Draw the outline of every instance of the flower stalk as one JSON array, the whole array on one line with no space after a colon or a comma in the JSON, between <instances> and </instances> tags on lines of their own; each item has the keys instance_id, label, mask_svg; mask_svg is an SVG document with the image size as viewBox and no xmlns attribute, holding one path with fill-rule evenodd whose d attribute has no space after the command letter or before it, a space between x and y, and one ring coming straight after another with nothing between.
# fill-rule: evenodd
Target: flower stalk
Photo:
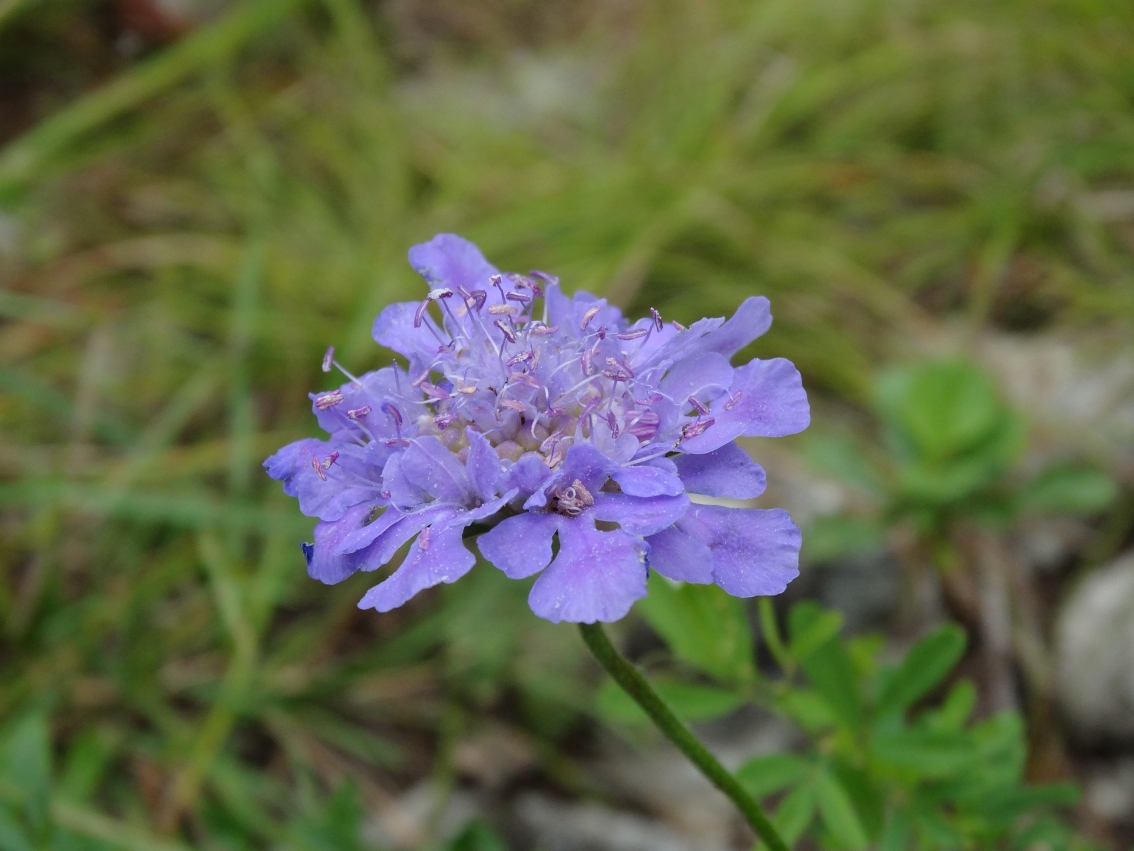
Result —
<instances>
[{"instance_id":1,"label":"flower stalk","mask_svg":"<svg viewBox=\"0 0 1134 851\"><path fill-rule=\"evenodd\" d=\"M642 674L616 650L603 629L601 623L582 623L579 628L584 641L594 656L617 683L646 713L658 728L697 768L707 779L730 799L765 845L773 851L789 851L788 847L763 812L760 806L678 718L654 690Z\"/></svg>"}]
</instances>

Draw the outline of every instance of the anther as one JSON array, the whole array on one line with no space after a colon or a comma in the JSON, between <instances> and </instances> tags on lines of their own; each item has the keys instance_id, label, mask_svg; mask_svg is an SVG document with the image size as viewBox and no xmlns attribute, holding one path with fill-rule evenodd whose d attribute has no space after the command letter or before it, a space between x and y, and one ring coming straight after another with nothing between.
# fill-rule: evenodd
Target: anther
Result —
<instances>
[{"instance_id":1,"label":"anther","mask_svg":"<svg viewBox=\"0 0 1134 851\"><path fill-rule=\"evenodd\" d=\"M580 323L580 331L584 331L589 323L598 313L600 309L600 306L596 304L586 311Z\"/></svg>"},{"instance_id":2,"label":"anther","mask_svg":"<svg viewBox=\"0 0 1134 851\"><path fill-rule=\"evenodd\" d=\"M724 410L731 410L741 400L742 391L738 391L733 395L731 395L729 400L724 405Z\"/></svg>"},{"instance_id":3,"label":"anther","mask_svg":"<svg viewBox=\"0 0 1134 851\"><path fill-rule=\"evenodd\" d=\"M606 357L606 368L602 370L602 374L613 380L620 381L626 381L634 377L633 371L624 363L613 357Z\"/></svg>"},{"instance_id":4,"label":"anther","mask_svg":"<svg viewBox=\"0 0 1134 851\"><path fill-rule=\"evenodd\" d=\"M382 411L388 415L394 422L396 427L400 429L403 423L403 418L399 409L394 405L388 402L384 402L381 406Z\"/></svg>"},{"instance_id":5,"label":"anther","mask_svg":"<svg viewBox=\"0 0 1134 851\"><path fill-rule=\"evenodd\" d=\"M532 296L529 294L511 291L506 294L506 299L519 302L525 305L532 301Z\"/></svg>"},{"instance_id":6,"label":"anther","mask_svg":"<svg viewBox=\"0 0 1134 851\"><path fill-rule=\"evenodd\" d=\"M487 312L492 315L503 315L514 316L518 315L519 311L518 309L510 305L498 304L488 306Z\"/></svg>"},{"instance_id":7,"label":"anther","mask_svg":"<svg viewBox=\"0 0 1134 851\"><path fill-rule=\"evenodd\" d=\"M336 451L327 456L322 463L322 468L325 470L329 469L335 462L339 456L339 453Z\"/></svg>"},{"instance_id":8,"label":"anther","mask_svg":"<svg viewBox=\"0 0 1134 851\"><path fill-rule=\"evenodd\" d=\"M539 323L530 328L530 333L538 335L545 336L553 334L559 330L559 326L549 326L543 323Z\"/></svg>"},{"instance_id":9,"label":"anther","mask_svg":"<svg viewBox=\"0 0 1134 851\"><path fill-rule=\"evenodd\" d=\"M693 396L688 396L687 400L698 413L702 415L707 415L709 412L709 408Z\"/></svg>"},{"instance_id":10,"label":"anther","mask_svg":"<svg viewBox=\"0 0 1134 851\"><path fill-rule=\"evenodd\" d=\"M655 309L652 306L649 311L654 323L655 330L659 332L663 331L663 321L660 312Z\"/></svg>"},{"instance_id":11,"label":"anther","mask_svg":"<svg viewBox=\"0 0 1134 851\"><path fill-rule=\"evenodd\" d=\"M449 427L454 422L457 417L457 414L451 412L442 414L434 418L434 422L438 429L443 431Z\"/></svg>"},{"instance_id":12,"label":"anther","mask_svg":"<svg viewBox=\"0 0 1134 851\"><path fill-rule=\"evenodd\" d=\"M635 330L617 334L617 338L621 340L631 340L640 338L647 335L649 333L647 329L633 329Z\"/></svg>"},{"instance_id":13,"label":"anther","mask_svg":"<svg viewBox=\"0 0 1134 851\"><path fill-rule=\"evenodd\" d=\"M471 297L474 303L472 308L479 311L485 304L487 297L486 291L482 289L471 291Z\"/></svg>"},{"instance_id":14,"label":"anther","mask_svg":"<svg viewBox=\"0 0 1134 851\"><path fill-rule=\"evenodd\" d=\"M423 323L426 311L430 303L430 299L428 298L421 302L415 312L413 323L414 328L420 328Z\"/></svg>"},{"instance_id":15,"label":"anther","mask_svg":"<svg viewBox=\"0 0 1134 851\"><path fill-rule=\"evenodd\" d=\"M422 391L431 398L443 401L450 398L450 394L445 389L428 382L424 382L421 386Z\"/></svg>"},{"instance_id":16,"label":"anther","mask_svg":"<svg viewBox=\"0 0 1134 851\"><path fill-rule=\"evenodd\" d=\"M321 366L322 372L327 373L331 371L334 355L334 347L330 345L327 349L323 357Z\"/></svg>"},{"instance_id":17,"label":"anther","mask_svg":"<svg viewBox=\"0 0 1134 851\"><path fill-rule=\"evenodd\" d=\"M510 343L516 343L517 339L515 335L508 325L501 320L497 319L493 323Z\"/></svg>"},{"instance_id":18,"label":"anther","mask_svg":"<svg viewBox=\"0 0 1134 851\"><path fill-rule=\"evenodd\" d=\"M342 390L335 390L317 397L314 401L315 407L320 410L328 410L333 407L342 402L344 398Z\"/></svg>"},{"instance_id":19,"label":"anther","mask_svg":"<svg viewBox=\"0 0 1134 851\"><path fill-rule=\"evenodd\" d=\"M356 409L349 410L347 413L347 418L354 420L358 420L367 416L372 412L372 408L369 404Z\"/></svg>"},{"instance_id":20,"label":"anther","mask_svg":"<svg viewBox=\"0 0 1134 851\"><path fill-rule=\"evenodd\" d=\"M710 428L716 421L712 418L701 420L697 420L696 422L687 424L682 427L682 436L686 439L691 439L702 434Z\"/></svg>"},{"instance_id":21,"label":"anther","mask_svg":"<svg viewBox=\"0 0 1134 851\"><path fill-rule=\"evenodd\" d=\"M686 326L683 325L675 320L672 320L671 323L676 330L681 331L686 330Z\"/></svg>"},{"instance_id":22,"label":"anther","mask_svg":"<svg viewBox=\"0 0 1134 851\"><path fill-rule=\"evenodd\" d=\"M443 298L448 299L454 294L452 289L446 288L438 288L430 291L428 295L428 300L437 300Z\"/></svg>"},{"instance_id":23,"label":"anther","mask_svg":"<svg viewBox=\"0 0 1134 851\"><path fill-rule=\"evenodd\" d=\"M531 276L541 281L548 286L556 286L559 282L559 278L543 271L533 269L529 271Z\"/></svg>"},{"instance_id":24,"label":"anther","mask_svg":"<svg viewBox=\"0 0 1134 851\"><path fill-rule=\"evenodd\" d=\"M426 526L419 535L417 543L421 550L427 550L431 544L431 527Z\"/></svg>"},{"instance_id":25,"label":"anther","mask_svg":"<svg viewBox=\"0 0 1134 851\"><path fill-rule=\"evenodd\" d=\"M326 481L327 479L324 470L316 456L312 456L311 461L311 465L314 470L322 481Z\"/></svg>"},{"instance_id":26,"label":"anther","mask_svg":"<svg viewBox=\"0 0 1134 851\"><path fill-rule=\"evenodd\" d=\"M535 354L530 350L525 350L510 358L506 361L506 365L510 367L520 363L529 361L533 359Z\"/></svg>"},{"instance_id":27,"label":"anther","mask_svg":"<svg viewBox=\"0 0 1134 851\"><path fill-rule=\"evenodd\" d=\"M611 430L613 439L617 439L619 437L620 431L617 418L613 411L608 411L606 418L607 423Z\"/></svg>"},{"instance_id":28,"label":"anther","mask_svg":"<svg viewBox=\"0 0 1134 851\"><path fill-rule=\"evenodd\" d=\"M422 384L428 380L429 376L429 370L427 370L422 373L415 379L411 382L411 386L415 388L420 388Z\"/></svg>"},{"instance_id":29,"label":"anther","mask_svg":"<svg viewBox=\"0 0 1134 851\"><path fill-rule=\"evenodd\" d=\"M504 407L523 413L527 410L527 406L523 403L512 399L499 400L499 404Z\"/></svg>"}]
</instances>

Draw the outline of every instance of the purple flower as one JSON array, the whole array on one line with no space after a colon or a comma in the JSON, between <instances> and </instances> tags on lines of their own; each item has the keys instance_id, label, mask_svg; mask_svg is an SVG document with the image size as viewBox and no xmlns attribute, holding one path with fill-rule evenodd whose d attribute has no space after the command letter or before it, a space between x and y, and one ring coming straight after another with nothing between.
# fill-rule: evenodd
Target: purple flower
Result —
<instances>
[{"instance_id":1,"label":"purple flower","mask_svg":"<svg viewBox=\"0 0 1134 851\"><path fill-rule=\"evenodd\" d=\"M649 568L679 582L714 583L738 597L777 594L798 574L799 531L785 511L732 508L692 501L687 494L738 499L757 497L765 488L765 473L734 441L739 436L783 436L807 428L810 411L799 373L787 359L755 360L736 368L729 363L735 353L767 330L772 321L767 298L748 297L731 319L702 319L688 328L664 322L656 311L631 325L605 300L580 292L569 298L550 274L500 274L472 243L449 233L410 249L409 261L431 287L424 301L390 305L374 323L374 340L405 357L409 367L392 366L351 379L339 388L312 396L314 412L330 440L304 439L283 448L265 462L268 473L299 499L302 512L318 518L313 543L303 545L311 577L329 583L384 566L406 542L413 542L397 570L367 593L359 606L388 612L423 589L464 576L477 561L467 542L477 531L480 554L512 579L538 575L528 600L535 614L553 621L591 622L619 620L645 592Z\"/></svg>"}]
</instances>

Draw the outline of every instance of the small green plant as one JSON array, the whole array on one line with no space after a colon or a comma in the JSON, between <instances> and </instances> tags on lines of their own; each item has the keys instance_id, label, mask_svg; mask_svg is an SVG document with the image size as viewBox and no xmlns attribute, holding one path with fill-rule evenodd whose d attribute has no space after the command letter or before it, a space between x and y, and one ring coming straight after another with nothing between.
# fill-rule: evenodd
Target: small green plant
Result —
<instances>
[{"instance_id":1,"label":"small green plant","mask_svg":"<svg viewBox=\"0 0 1134 851\"><path fill-rule=\"evenodd\" d=\"M870 517L842 515L820 519L809 532L807 550L811 561L822 561L846 552L875 546L886 528L905 522L912 523L919 536L940 556L942 543L959 521L1001 526L1028 515L1045 514L1089 515L1107 508L1117 494L1116 484L1106 473L1086 463L1061 460L1028 477L1015 471L1025 443L1025 425L1021 417L1002 401L989 377L978 367L962 360L942 360L886 371L874 382L873 405L881 436L881 445L872 446L844 435L817 434L807 444L812 465L865 493L878 510Z\"/></svg>"},{"instance_id":2,"label":"small green plant","mask_svg":"<svg viewBox=\"0 0 1134 851\"><path fill-rule=\"evenodd\" d=\"M640 611L673 650L675 663L657 688L688 721L718 717L749 701L788 719L810 742L803 753L774 753L749 759L735 774L750 794L769 805L774 825L790 845L809 835L827 850L932 851L951 849L1083 849L1058 814L1058 808L1075 803L1076 789L1070 784L1032 786L1023 782L1026 750L1022 720L1016 713L1002 713L977 721L970 720L977 696L973 685L962 678L945 687L966 646L965 633L951 624L925 635L896 665L882 662L884 645L880 636L841 639L842 616L808 601L795 605L788 614L786 635L781 634L768 598L760 599L760 619L765 642L783 676L770 680L759 673L745 609L712 587L673 584L657 577ZM635 711L609 687L599 693L599 711L611 719L633 724Z\"/></svg>"}]
</instances>

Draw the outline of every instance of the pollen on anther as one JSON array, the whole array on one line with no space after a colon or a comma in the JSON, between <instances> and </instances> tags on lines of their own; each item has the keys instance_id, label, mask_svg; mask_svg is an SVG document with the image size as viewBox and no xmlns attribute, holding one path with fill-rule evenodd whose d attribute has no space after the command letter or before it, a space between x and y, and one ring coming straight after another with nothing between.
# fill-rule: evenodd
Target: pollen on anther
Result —
<instances>
[{"instance_id":1,"label":"pollen on anther","mask_svg":"<svg viewBox=\"0 0 1134 851\"><path fill-rule=\"evenodd\" d=\"M600 309L600 305L594 305L585 312L580 323L580 331L585 331L587 326L590 322L598 313Z\"/></svg>"},{"instance_id":2,"label":"pollen on anther","mask_svg":"<svg viewBox=\"0 0 1134 851\"><path fill-rule=\"evenodd\" d=\"M330 345L327 349L323 357L321 366L322 372L327 373L331 371L334 357L334 347Z\"/></svg>"},{"instance_id":3,"label":"pollen on anther","mask_svg":"<svg viewBox=\"0 0 1134 851\"><path fill-rule=\"evenodd\" d=\"M682 436L686 439L691 439L702 434L715 424L715 419L711 418L701 420L697 420L696 422L687 424L682 427Z\"/></svg>"},{"instance_id":4,"label":"pollen on anther","mask_svg":"<svg viewBox=\"0 0 1134 851\"><path fill-rule=\"evenodd\" d=\"M348 410L347 415L348 419L356 420L360 419L370 414L372 410L371 405L366 405L356 409Z\"/></svg>"},{"instance_id":5,"label":"pollen on anther","mask_svg":"<svg viewBox=\"0 0 1134 851\"><path fill-rule=\"evenodd\" d=\"M319 396L315 400L315 407L320 410L328 410L343 401L344 396L341 390L335 390Z\"/></svg>"}]
</instances>

